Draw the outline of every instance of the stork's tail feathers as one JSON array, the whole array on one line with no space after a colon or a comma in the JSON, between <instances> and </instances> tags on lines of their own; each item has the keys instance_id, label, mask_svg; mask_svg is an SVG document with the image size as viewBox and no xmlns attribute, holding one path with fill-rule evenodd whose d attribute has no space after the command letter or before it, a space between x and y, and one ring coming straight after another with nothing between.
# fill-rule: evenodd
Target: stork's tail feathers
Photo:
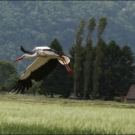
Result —
<instances>
[{"instance_id":1,"label":"stork's tail feathers","mask_svg":"<svg viewBox=\"0 0 135 135\"><path fill-rule=\"evenodd\" d=\"M26 50L21 46L20 48L22 52L30 54L32 54L32 52Z\"/></svg>"},{"instance_id":2,"label":"stork's tail feathers","mask_svg":"<svg viewBox=\"0 0 135 135\"><path fill-rule=\"evenodd\" d=\"M69 57L62 55L62 59L63 57L67 65L70 61ZM65 63L64 64L62 60L58 60L63 66Z\"/></svg>"}]
</instances>

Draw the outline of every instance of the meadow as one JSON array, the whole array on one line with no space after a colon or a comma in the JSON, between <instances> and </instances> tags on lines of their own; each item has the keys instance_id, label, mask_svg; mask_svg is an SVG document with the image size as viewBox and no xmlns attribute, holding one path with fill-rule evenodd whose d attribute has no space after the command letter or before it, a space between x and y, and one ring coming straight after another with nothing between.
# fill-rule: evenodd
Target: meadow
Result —
<instances>
[{"instance_id":1,"label":"meadow","mask_svg":"<svg viewBox=\"0 0 135 135\"><path fill-rule=\"evenodd\" d=\"M62 99L60 98L47 98L43 96L35 96L20 95L9 94L5 95L0 95L0 134L135 134L135 103L123 103L107 101L103 101L95 100L97 101L85 100Z\"/></svg>"}]
</instances>

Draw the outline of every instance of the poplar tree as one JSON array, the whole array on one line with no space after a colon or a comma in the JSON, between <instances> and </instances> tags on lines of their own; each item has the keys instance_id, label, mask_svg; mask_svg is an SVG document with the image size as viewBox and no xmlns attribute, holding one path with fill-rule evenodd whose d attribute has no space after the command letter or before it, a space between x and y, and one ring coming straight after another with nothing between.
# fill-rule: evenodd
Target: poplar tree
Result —
<instances>
[{"instance_id":1,"label":"poplar tree","mask_svg":"<svg viewBox=\"0 0 135 135\"><path fill-rule=\"evenodd\" d=\"M99 80L102 74L102 70L101 65L102 67L102 61L104 57L103 50L104 47L106 43L104 41L101 37L101 36L103 33L107 24L107 18L105 17L101 17L99 21L98 28L98 40L96 48L96 55L94 63L94 67L93 78L93 91L92 95L94 100L99 89Z\"/></svg>"},{"instance_id":2,"label":"poplar tree","mask_svg":"<svg viewBox=\"0 0 135 135\"><path fill-rule=\"evenodd\" d=\"M76 47L72 46L70 50L69 48L70 60L71 60L69 64L72 70L73 68L74 70L74 61L75 53L75 49L74 48ZM69 88L72 93L74 92L73 85L74 87L74 80L73 75L70 75L69 78L70 78L69 81Z\"/></svg>"},{"instance_id":3,"label":"poplar tree","mask_svg":"<svg viewBox=\"0 0 135 135\"><path fill-rule=\"evenodd\" d=\"M83 47L82 46L82 42L84 27L85 23L86 23L84 19L83 18L79 24L78 29L78 30L75 36L76 40L75 44L74 45L74 49L75 53L74 58L74 97L75 99L77 92L76 94L77 90L77 86L79 85L78 83L82 68L81 62L82 58L82 51Z\"/></svg>"},{"instance_id":4,"label":"poplar tree","mask_svg":"<svg viewBox=\"0 0 135 135\"><path fill-rule=\"evenodd\" d=\"M94 17L92 17L89 21L88 28L88 32L86 40L85 53L84 69L84 99L86 98L86 94L88 90L88 86L90 82L90 77L92 74L92 66L93 62L92 58L93 52L92 43L92 39L91 35L96 25L96 21Z\"/></svg>"}]
</instances>

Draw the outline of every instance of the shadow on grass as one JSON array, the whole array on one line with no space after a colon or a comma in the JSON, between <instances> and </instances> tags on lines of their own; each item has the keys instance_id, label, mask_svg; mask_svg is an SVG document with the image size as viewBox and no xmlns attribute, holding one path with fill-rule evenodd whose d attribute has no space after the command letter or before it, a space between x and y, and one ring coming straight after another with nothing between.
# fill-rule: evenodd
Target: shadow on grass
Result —
<instances>
[{"instance_id":1,"label":"shadow on grass","mask_svg":"<svg viewBox=\"0 0 135 135\"><path fill-rule=\"evenodd\" d=\"M67 129L66 127L66 129L61 127L53 127L55 126L44 127L40 125L31 125L17 124L13 123L7 124L8 123L4 123L0 124L0 134L93 134L95 133L94 130L93 131L89 129L84 130L78 129L80 128L75 127L71 129ZM98 133L102 133L98 131L99 132L95 132Z\"/></svg>"}]
</instances>

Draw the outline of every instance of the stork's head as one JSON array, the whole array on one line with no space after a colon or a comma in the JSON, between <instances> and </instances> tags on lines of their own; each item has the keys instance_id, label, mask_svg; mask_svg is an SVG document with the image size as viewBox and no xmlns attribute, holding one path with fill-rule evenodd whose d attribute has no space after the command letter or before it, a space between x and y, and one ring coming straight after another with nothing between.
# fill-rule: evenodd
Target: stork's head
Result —
<instances>
[{"instance_id":1,"label":"stork's head","mask_svg":"<svg viewBox=\"0 0 135 135\"><path fill-rule=\"evenodd\" d=\"M27 54L26 54L22 55L22 56L18 58L13 61L14 62L24 59L29 57L29 55Z\"/></svg>"}]
</instances>

